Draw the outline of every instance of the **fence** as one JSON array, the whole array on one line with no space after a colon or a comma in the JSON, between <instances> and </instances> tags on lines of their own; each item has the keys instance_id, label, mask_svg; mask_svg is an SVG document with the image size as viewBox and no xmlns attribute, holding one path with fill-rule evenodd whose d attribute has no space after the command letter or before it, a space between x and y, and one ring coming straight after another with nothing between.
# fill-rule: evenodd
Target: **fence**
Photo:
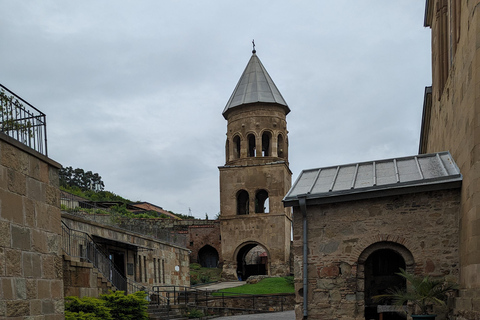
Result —
<instances>
[{"instance_id":1,"label":"fence","mask_svg":"<svg viewBox=\"0 0 480 320\"><path fill-rule=\"evenodd\" d=\"M4 86L0 84L0 132L7 135L16 140L42 154L48 156L47 148L46 115Z\"/></svg>"},{"instance_id":2,"label":"fence","mask_svg":"<svg viewBox=\"0 0 480 320\"><path fill-rule=\"evenodd\" d=\"M260 295L250 294L226 293L204 290L181 286L154 286L153 291L156 295L164 297L169 301L170 305L183 305L204 310L206 314L214 313L221 314L250 313L259 313L284 311L284 307L293 305L294 301L294 294L278 294Z\"/></svg>"}]
</instances>

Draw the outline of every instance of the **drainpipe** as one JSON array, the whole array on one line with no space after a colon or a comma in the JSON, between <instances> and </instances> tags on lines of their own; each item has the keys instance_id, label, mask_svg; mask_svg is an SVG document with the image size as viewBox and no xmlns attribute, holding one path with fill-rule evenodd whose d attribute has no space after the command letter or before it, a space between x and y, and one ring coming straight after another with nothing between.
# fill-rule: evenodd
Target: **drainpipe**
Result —
<instances>
[{"instance_id":1,"label":"drainpipe","mask_svg":"<svg viewBox=\"0 0 480 320\"><path fill-rule=\"evenodd\" d=\"M300 209L302 213L303 221L303 319L306 320L308 317L308 254L307 219L306 195L298 196L299 201Z\"/></svg>"}]
</instances>

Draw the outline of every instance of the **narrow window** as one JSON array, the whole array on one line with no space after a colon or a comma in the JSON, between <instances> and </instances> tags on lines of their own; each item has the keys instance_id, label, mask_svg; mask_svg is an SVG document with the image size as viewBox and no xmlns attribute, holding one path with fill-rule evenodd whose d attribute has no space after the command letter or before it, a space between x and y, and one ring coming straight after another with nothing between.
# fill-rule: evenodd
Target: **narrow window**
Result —
<instances>
[{"instance_id":1,"label":"narrow window","mask_svg":"<svg viewBox=\"0 0 480 320\"><path fill-rule=\"evenodd\" d=\"M267 191L262 189L262 190L257 191L255 198L255 213L268 213L269 211L268 204L269 206L268 199L268 193Z\"/></svg>"},{"instance_id":2,"label":"narrow window","mask_svg":"<svg viewBox=\"0 0 480 320\"><path fill-rule=\"evenodd\" d=\"M144 256L143 259L144 275L145 282L146 284L148 280L147 279L147 267L146 260L146 256Z\"/></svg>"},{"instance_id":3,"label":"narrow window","mask_svg":"<svg viewBox=\"0 0 480 320\"><path fill-rule=\"evenodd\" d=\"M162 283L162 270L160 262L161 262L159 258L158 261L158 282Z\"/></svg>"},{"instance_id":4,"label":"narrow window","mask_svg":"<svg viewBox=\"0 0 480 320\"><path fill-rule=\"evenodd\" d=\"M285 146L284 142L283 137L282 135L278 135L277 144L277 151L278 157L283 158L284 158L284 154L285 154L284 150Z\"/></svg>"},{"instance_id":5,"label":"narrow window","mask_svg":"<svg viewBox=\"0 0 480 320\"><path fill-rule=\"evenodd\" d=\"M228 162L230 157L230 152L229 141L227 138L225 148L225 152L226 162Z\"/></svg>"},{"instance_id":6,"label":"narrow window","mask_svg":"<svg viewBox=\"0 0 480 320\"><path fill-rule=\"evenodd\" d=\"M448 5L446 0L441 0L437 3L436 20L437 24L436 29L436 33L437 71L438 98L440 99L443 93L446 81L447 81L449 69L448 44L449 43L448 24Z\"/></svg>"},{"instance_id":7,"label":"narrow window","mask_svg":"<svg viewBox=\"0 0 480 320\"><path fill-rule=\"evenodd\" d=\"M233 139L234 149L234 159L236 159L240 158L241 142L240 138L239 136L235 136Z\"/></svg>"},{"instance_id":8,"label":"narrow window","mask_svg":"<svg viewBox=\"0 0 480 320\"><path fill-rule=\"evenodd\" d=\"M249 134L251 135L248 135L248 157L255 157L256 149L256 139L254 135L253 134Z\"/></svg>"},{"instance_id":9,"label":"narrow window","mask_svg":"<svg viewBox=\"0 0 480 320\"><path fill-rule=\"evenodd\" d=\"M156 258L153 258L153 262L154 278L154 283L157 283L157 274L156 270L157 272L156 265Z\"/></svg>"},{"instance_id":10,"label":"narrow window","mask_svg":"<svg viewBox=\"0 0 480 320\"><path fill-rule=\"evenodd\" d=\"M139 254L138 259L138 269L139 279L141 283L143 279L142 274L142 258Z\"/></svg>"},{"instance_id":11,"label":"narrow window","mask_svg":"<svg viewBox=\"0 0 480 320\"><path fill-rule=\"evenodd\" d=\"M238 192L237 197L237 215L244 215L249 214L249 196L247 191L243 190L242 190Z\"/></svg>"},{"instance_id":12,"label":"narrow window","mask_svg":"<svg viewBox=\"0 0 480 320\"><path fill-rule=\"evenodd\" d=\"M270 148L271 142L271 134L268 132L264 132L262 136L262 156L266 157L271 156L271 146Z\"/></svg>"},{"instance_id":13,"label":"narrow window","mask_svg":"<svg viewBox=\"0 0 480 320\"><path fill-rule=\"evenodd\" d=\"M164 284L166 283L165 278L165 265L164 263L165 261L166 260L162 259L162 280Z\"/></svg>"}]
</instances>

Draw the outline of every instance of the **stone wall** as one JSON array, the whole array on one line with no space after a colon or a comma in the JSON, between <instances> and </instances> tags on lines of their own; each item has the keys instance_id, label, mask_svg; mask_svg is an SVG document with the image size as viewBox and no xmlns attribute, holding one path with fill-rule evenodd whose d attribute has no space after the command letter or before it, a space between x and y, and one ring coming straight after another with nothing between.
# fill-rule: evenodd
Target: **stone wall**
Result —
<instances>
[{"instance_id":1,"label":"stone wall","mask_svg":"<svg viewBox=\"0 0 480 320\"><path fill-rule=\"evenodd\" d=\"M64 288L64 297L75 296L81 298L85 296L92 297L98 297L102 294L108 294L113 287L109 280L104 277L91 263L83 261L64 255L63 258Z\"/></svg>"},{"instance_id":2,"label":"stone wall","mask_svg":"<svg viewBox=\"0 0 480 320\"><path fill-rule=\"evenodd\" d=\"M432 104L425 115L422 132L423 147L419 152L428 153L449 150L463 175L462 200L460 215L461 229L460 252L461 273L460 282L460 296L456 304L457 308L458 319L480 319L480 276L480 234L478 226L480 222L480 151L480 128L478 121L480 114L479 84L480 80L480 63L479 59L480 51L479 41L480 29L480 21L478 1L460 1L448 1L448 7L440 14L439 1L429 1L427 9L431 10L432 14L431 28L432 42ZM449 15L445 20L458 23L459 28L452 26L450 30L459 30L459 42L452 41L452 35L447 27L441 26L441 18L443 14ZM441 88L442 69L440 64L441 60L448 60L447 78L443 90ZM440 56L445 53L438 46L442 43L446 43L448 54L448 58ZM459 16L454 16L452 12L459 12Z\"/></svg>"},{"instance_id":3,"label":"stone wall","mask_svg":"<svg viewBox=\"0 0 480 320\"><path fill-rule=\"evenodd\" d=\"M309 289L307 293L303 293L302 277L303 271L303 238L302 215L298 207L294 207L294 231L295 281L297 296L296 318L302 320L303 294L307 294L309 319L343 319L347 320L364 319L366 259L376 250L387 249L397 252L404 259L407 271L434 276L445 276L450 280L458 282L459 272L459 227L458 215L460 200L460 190L446 190L370 199L323 205L307 206L308 236L308 279ZM445 319L439 311L437 319Z\"/></svg>"},{"instance_id":4,"label":"stone wall","mask_svg":"<svg viewBox=\"0 0 480 320\"><path fill-rule=\"evenodd\" d=\"M59 164L10 138L0 133L0 318L13 319L63 319L63 291L61 244L60 212L58 177Z\"/></svg>"}]
</instances>

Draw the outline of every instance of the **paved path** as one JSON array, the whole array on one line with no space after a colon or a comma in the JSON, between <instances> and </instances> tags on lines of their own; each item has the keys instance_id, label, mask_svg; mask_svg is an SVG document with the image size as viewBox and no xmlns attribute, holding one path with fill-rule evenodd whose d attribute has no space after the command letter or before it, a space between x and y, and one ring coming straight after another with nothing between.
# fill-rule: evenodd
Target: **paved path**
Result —
<instances>
[{"instance_id":1,"label":"paved path","mask_svg":"<svg viewBox=\"0 0 480 320\"><path fill-rule=\"evenodd\" d=\"M292 311L278 312L267 313L255 314L242 315L223 317L216 318L213 320L295 320L295 315L293 309Z\"/></svg>"},{"instance_id":2,"label":"paved path","mask_svg":"<svg viewBox=\"0 0 480 320\"><path fill-rule=\"evenodd\" d=\"M227 288L236 287L246 284L246 281L229 281L225 282L221 282L197 286L194 288L199 288L197 289L212 291L219 290Z\"/></svg>"}]
</instances>

